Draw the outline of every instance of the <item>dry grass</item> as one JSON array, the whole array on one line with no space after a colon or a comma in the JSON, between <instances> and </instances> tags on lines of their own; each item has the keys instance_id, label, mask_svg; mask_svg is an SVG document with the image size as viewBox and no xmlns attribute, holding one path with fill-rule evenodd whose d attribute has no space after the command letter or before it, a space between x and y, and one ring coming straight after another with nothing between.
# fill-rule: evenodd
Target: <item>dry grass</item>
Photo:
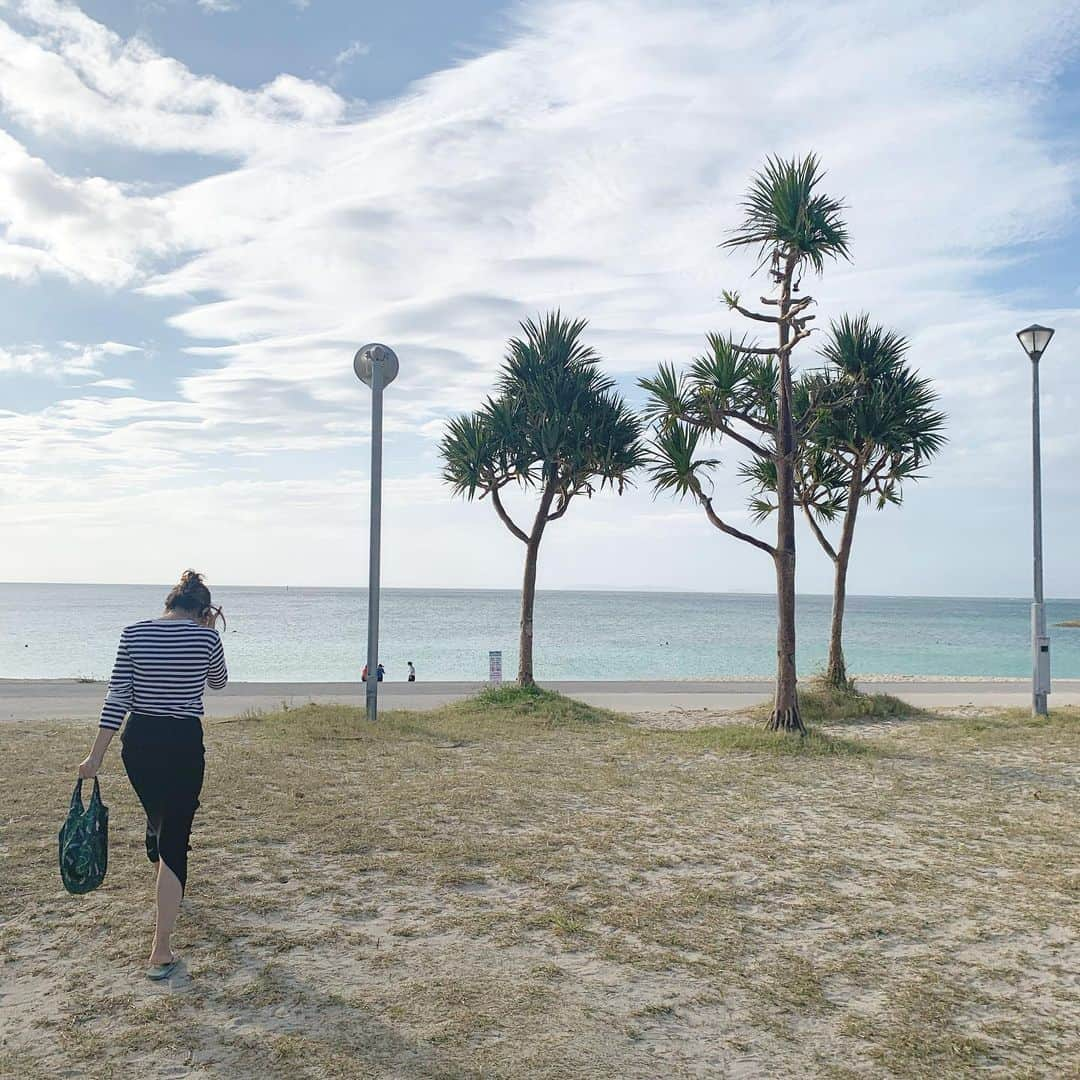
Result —
<instances>
[{"instance_id":1,"label":"dry grass","mask_svg":"<svg viewBox=\"0 0 1080 1080\"><path fill-rule=\"evenodd\" d=\"M946 720L892 710L830 726L799 743L737 722L689 731L651 731L566 699L504 692L428 714L388 714L373 730L350 708L316 707L207 725L208 780L193 842L190 891L177 938L189 975L158 988L139 977L153 910L139 814L114 753L102 781L113 829L109 879L86 898L64 894L55 867L55 836L90 730L82 724L33 723L5 729L0 880L0 1075L16 1077L541 1077L1063 1077L1080 1069L1075 857L1080 716L1066 710L1040 722L1014 713Z\"/></svg>"},{"instance_id":2,"label":"dry grass","mask_svg":"<svg viewBox=\"0 0 1080 1080\"><path fill-rule=\"evenodd\" d=\"M821 678L815 678L800 688L799 699L803 720L807 726L851 722L862 723L890 718L910 719L924 717L925 713L900 699L886 694L865 694L852 688L838 688L827 683ZM750 713L755 719L766 720L771 712L771 702L764 702Z\"/></svg>"}]
</instances>

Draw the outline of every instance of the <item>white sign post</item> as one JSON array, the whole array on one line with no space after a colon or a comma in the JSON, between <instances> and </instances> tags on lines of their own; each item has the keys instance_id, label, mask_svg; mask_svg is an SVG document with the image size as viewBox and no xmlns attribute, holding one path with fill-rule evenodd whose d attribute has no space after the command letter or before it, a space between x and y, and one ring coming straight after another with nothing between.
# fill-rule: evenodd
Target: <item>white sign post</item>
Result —
<instances>
[{"instance_id":1,"label":"white sign post","mask_svg":"<svg viewBox=\"0 0 1080 1080\"><path fill-rule=\"evenodd\" d=\"M498 650L493 650L489 652L489 680L492 685L499 685L502 683L502 653Z\"/></svg>"}]
</instances>

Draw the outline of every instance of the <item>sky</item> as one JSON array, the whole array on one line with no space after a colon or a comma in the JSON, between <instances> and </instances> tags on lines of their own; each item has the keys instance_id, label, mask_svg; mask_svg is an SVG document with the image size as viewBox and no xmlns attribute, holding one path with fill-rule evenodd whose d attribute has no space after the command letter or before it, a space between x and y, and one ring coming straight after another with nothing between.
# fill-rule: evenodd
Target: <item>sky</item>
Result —
<instances>
[{"instance_id":1,"label":"sky","mask_svg":"<svg viewBox=\"0 0 1080 1080\"><path fill-rule=\"evenodd\" d=\"M1041 364L1046 593L1080 598L1080 223L1080 1L757 2L618 0L560 2L272 0L0 0L0 580L169 583L189 564L220 584L365 585L370 395L352 374L352 353L366 341L385 341L399 354L402 373L386 392L383 583L394 587L517 587L524 553L487 504L453 501L439 476L438 441L447 417L481 404L520 320L554 308L589 319L587 337L632 404L643 401L635 381L663 362L689 362L711 331L744 330L719 302L722 288L760 295L752 258L721 249L749 179L768 154L818 153L827 171L823 189L845 200L853 257L803 284L818 302L817 322L864 310L910 339L910 361L935 382L949 417L949 445L899 507L862 515L848 588L857 594L1027 596L1031 578L1030 367L1013 334L1035 320L1058 331ZM716 531L695 506L651 493L644 476L630 493L577 500L543 541L539 587L769 592L775 584L769 557ZM735 524L751 529L733 449L722 446L713 502ZM832 568L807 532L800 533L798 584L802 592L829 592ZM819 343L811 336L795 359L813 367Z\"/></svg>"}]
</instances>

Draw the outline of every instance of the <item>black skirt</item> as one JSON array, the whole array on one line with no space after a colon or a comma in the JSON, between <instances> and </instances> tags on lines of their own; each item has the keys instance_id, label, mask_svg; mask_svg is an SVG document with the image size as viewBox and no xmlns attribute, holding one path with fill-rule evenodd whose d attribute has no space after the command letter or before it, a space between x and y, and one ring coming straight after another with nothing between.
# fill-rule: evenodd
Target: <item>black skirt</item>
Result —
<instances>
[{"instance_id":1,"label":"black skirt","mask_svg":"<svg viewBox=\"0 0 1080 1080\"><path fill-rule=\"evenodd\" d=\"M179 880L182 888L186 888L187 862L193 818L198 807L204 775L204 749L202 723L196 717L172 717L138 713L131 713L128 718L122 735L122 759L130 781L147 815L147 853L153 862L160 858Z\"/></svg>"}]
</instances>

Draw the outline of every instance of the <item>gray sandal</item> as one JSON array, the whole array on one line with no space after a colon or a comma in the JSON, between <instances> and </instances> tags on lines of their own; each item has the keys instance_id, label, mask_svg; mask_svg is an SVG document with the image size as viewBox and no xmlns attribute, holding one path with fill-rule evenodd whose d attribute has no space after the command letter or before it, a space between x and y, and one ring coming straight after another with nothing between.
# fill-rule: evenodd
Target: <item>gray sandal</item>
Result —
<instances>
[{"instance_id":1,"label":"gray sandal","mask_svg":"<svg viewBox=\"0 0 1080 1080\"><path fill-rule=\"evenodd\" d=\"M145 974L148 979L152 981L162 981L168 978L176 969L180 963L180 957L175 957L169 963L155 965L148 968Z\"/></svg>"}]
</instances>

